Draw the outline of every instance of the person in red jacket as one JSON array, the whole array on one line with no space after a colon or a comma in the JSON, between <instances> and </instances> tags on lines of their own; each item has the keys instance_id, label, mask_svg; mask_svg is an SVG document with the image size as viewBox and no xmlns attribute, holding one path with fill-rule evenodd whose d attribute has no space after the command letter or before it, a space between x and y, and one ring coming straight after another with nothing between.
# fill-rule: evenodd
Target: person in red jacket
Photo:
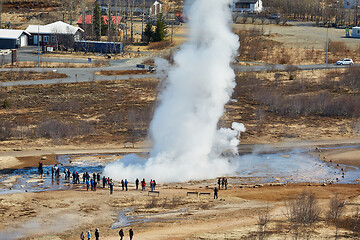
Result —
<instances>
[{"instance_id":1,"label":"person in red jacket","mask_svg":"<svg viewBox=\"0 0 360 240\"><path fill-rule=\"evenodd\" d=\"M142 190L143 191L145 191L146 183L144 178L141 182Z\"/></svg>"},{"instance_id":2,"label":"person in red jacket","mask_svg":"<svg viewBox=\"0 0 360 240\"><path fill-rule=\"evenodd\" d=\"M123 229L120 229L119 233L120 239L121 240L123 240L124 234Z\"/></svg>"}]
</instances>

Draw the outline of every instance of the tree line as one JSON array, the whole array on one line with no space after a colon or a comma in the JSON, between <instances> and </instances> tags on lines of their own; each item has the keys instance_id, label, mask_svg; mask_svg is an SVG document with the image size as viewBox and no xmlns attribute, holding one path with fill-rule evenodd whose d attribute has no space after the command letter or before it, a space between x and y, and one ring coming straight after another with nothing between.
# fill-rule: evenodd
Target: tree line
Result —
<instances>
[{"instance_id":1,"label":"tree line","mask_svg":"<svg viewBox=\"0 0 360 240\"><path fill-rule=\"evenodd\" d=\"M359 11L358 7L359 3L359 0L355 0L355 7L347 9L343 7L343 1L321 0L264 0L263 2L265 9L270 12L275 13L281 13L282 17L295 20L310 21L315 21L319 24L337 26L357 26L359 23Z\"/></svg>"}]
</instances>

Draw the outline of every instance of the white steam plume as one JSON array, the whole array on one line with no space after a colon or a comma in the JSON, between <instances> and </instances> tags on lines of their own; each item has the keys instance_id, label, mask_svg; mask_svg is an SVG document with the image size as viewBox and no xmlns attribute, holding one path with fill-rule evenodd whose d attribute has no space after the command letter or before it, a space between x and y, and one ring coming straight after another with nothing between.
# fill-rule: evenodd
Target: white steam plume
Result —
<instances>
[{"instance_id":1,"label":"white steam plume","mask_svg":"<svg viewBox=\"0 0 360 240\"><path fill-rule=\"evenodd\" d=\"M230 64L239 45L237 36L230 31L230 12L229 8L230 0L196 0L189 9L190 25L189 41L181 47L180 51L175 54L173 67L167 66L168 76L164 90L160 96L161 103L155 112L150 128L151 135L154 140L154 146L147 161L142 160L132 155L127 156L118 162L109 164L104 170L104 174L117 180L126 178L131 180L137 178L154 178L159 181L184 181L198 179L212 178L222 175L234 173L236 166L220 155L227 150L237 154L238 137L241 131L245 131L244 125L234 122L231 129L223 129L217 130L217 124L224 111L224 106L229 100L235 85L235 76Z\"/></svg>"}]
</instances>

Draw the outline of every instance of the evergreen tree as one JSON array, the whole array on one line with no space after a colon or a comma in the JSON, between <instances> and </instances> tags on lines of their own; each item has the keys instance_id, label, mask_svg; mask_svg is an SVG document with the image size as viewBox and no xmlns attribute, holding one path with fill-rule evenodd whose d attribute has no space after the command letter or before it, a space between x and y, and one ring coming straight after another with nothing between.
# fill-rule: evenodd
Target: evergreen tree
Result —
<instances>
[{"instance_id":1,"label":"evergreen tree","mask_svg":"<svg viewBox=\"0 0 360 240\"><path fill-rule=\"evenodd\" d=\"M144 40L147 44L152 41L153 41L154 34L153 27L150 21L149 21L146 26L144 32Z\"/></svg>"},{"instance_id":2,"label":"evergreen tree","mask_svg":"<svg viewBox=\"0 0 360 240\"><path fill-rule=\"evenodd\" d=\"M102 33L102 14L100 8L100 7L96 1L95 6L93 12L93 17L92 21L94 32L95 38L96 40L100 40L100 36ZM101 26L101 30L100 28Z\"/></svg>"},{"instance_id":3,"label":"evergreen tree","mask_svg":"<svg viewBox=\"0 0 360 240\"><path fill-rule=\"evenodd\" d=\"M155 42L164 41L167 34L167 24L166 26L165 21L162 13L160 13L157 18L156 28L155 31L154 36L154 40Z\"/></svg>"},{"instance_id":4,"label":"evergreen tree","mask_svg":"<svg viewBox=\"0 0 360 240\"><path fill-rule=\"evenodd\" d=\"M93 12L92 21L94 33L94 36L96 40L100 40L101 36L103 36L107 34L108 27L106 23L104 21L100 7L96 1L95 6Z\"/></svg>"}]
</instances>

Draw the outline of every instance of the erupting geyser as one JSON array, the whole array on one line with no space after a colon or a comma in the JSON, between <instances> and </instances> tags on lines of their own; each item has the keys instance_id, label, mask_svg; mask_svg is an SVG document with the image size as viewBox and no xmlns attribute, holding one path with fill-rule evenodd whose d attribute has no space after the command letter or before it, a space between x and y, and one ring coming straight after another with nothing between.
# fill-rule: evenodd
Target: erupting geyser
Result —
<instances>
[{"instance_id":1,"label":"erupting geyser","mask_svg":"<svg viewBox=\"0 0 360 240\"><path fill-rule=\"evenodd\" d=\"M157 69L166 68L168 75L164 89L160 96L161 103L155 112L150 128L150 132L155 144L148 160L141 159L135 155L128 155L118 162L111 163L105 167L104 174L118 180L126 178L130 180L137 178L154 178L159 181L185 181L197 179L213 178L222 175L234 173L237 167L230 161L220 155L227 150L237 154L238 139L240 132L245 131L244 125L234 122L231 129L217 129L217 124L224 111L224 106L229 100L235 85L235 76L230 64L239 45L237 36L231 32L230 25L231 17L229 7L231 0L196 0L191 6L188 13L190 17L189 25L190 29L189 39L174 56L175 65L169 66L163 59Z\"/></svg>"}]
</instances>

